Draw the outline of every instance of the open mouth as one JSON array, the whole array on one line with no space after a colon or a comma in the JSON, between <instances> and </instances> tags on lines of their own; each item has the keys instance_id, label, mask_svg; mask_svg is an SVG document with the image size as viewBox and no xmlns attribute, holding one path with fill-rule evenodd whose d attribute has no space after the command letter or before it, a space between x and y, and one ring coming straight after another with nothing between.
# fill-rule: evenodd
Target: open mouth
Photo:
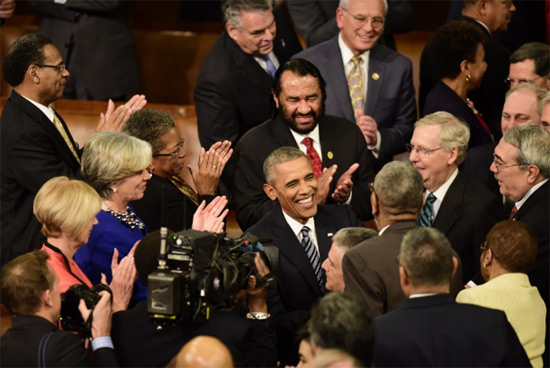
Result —
<instances>
[{"instance_id":1,"label":"open mouth","mask_svg":"<svg viewBox=\"0 0 550 368\"><path fill-rule=\"evenodd\" d=\"M313 202L313 196L309 196L309 197L296 201L299 204L309 204Z\"/></svg>"}]
</instances>

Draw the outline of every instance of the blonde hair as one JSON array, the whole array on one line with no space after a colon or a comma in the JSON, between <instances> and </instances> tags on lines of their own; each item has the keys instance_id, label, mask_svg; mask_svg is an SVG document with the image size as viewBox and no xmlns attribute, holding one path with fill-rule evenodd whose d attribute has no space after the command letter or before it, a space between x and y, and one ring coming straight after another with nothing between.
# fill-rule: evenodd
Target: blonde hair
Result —
<instances>
[{"instance_id":1,"label":"blonde hair","mask_svg":"<svg viewBox=\"0 0 550 368\"><path fill-rule=\"evenodd\" d=\"M108 199L112 193L110 185L144 170L150 165L152 158L152 150L150 144L141 140L123 133L112 131L103 131L94 134L89 138L84 147L82 159L82 165L81 170L84 180L96 190L102 198Z\"/></svg>"},{"instance_id":2,"label":"blonde hair","mask_svg":"<svg viewBox=\"0 0 550 368\"><path fill-rule=\"evenodd\" d=\"M49 180L39 190L34 200L33 211L39 222L42 222L42 232L47 237L57 238L64 232L74 239L83 231L85 227L101 209L101 199L95 190L83 181L71 179L64 176L60 176Z\"/></svg>"}]
</instances>

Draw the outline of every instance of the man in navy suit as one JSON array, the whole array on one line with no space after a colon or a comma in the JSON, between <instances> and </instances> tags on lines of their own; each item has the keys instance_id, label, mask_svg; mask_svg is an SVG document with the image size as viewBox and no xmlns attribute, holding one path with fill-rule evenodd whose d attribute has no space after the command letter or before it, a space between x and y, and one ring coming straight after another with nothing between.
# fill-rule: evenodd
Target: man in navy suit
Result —
<instances>
[{"instance_id":1,"label":"man in navy suit","mask_svg":"<svg viewBox=\"0 0 550 368\"><path fill-rule=\"evenodd\" d=\"M404 237L398 258L400 282L405 295L409 298L403 308L375 318L377 335L375 345L375 366L380 367L420 366L445 367L472 367L476 366L497 367L529 367L530 362L515 332L509 323L504 312L471 305L457 304L449 293L449 282L457 267L458 261L452 254L452 249L449 242L441 232L435 229L423 227L409 231Z\"/></svg>"},{"instance_id":2,"label":"man in navy suit","mask_svg":"<svg viewBox=\"0 0 550 368\"><path fill-rule=\"evenodd\" d=\"M377 43L382 34L388 3L384 0L343 0L336 12L336 20L341 33L330 40L303 51L295 56L309 61L316 65L327 83L326 113L356 122L361 129L368 146L371 160L377 172L387 162L391 161L394 155L404 151L404 146L410 138L417 115L414 89L412 79L412 65L410 60L390 49Z\"/></svg>"},{"instance_id":3,"label":"man in navy suit","mask_svg":"<svg viewBox=\"0 0 550 368\"><path fill-rule=\"evenodd\" d=\"M325 274L321 267L321 262L327 257L331 244L331 236L341 228L355 226L364 226L351 210L349 206L335 205L318 206L317 202L318 184L307 156L296 147L281 147L272 152L264 162L264 172L266 180L264 191L271 200L279 202L256 224L247 231L261 238L271 238L280 251L278 288L268 301L269 310L276 318L280 359L283 364L296 364L298 348L292 345L296 332L307 320L309 311L316 301L324 294Z\"/></svg>"}]
</instances>

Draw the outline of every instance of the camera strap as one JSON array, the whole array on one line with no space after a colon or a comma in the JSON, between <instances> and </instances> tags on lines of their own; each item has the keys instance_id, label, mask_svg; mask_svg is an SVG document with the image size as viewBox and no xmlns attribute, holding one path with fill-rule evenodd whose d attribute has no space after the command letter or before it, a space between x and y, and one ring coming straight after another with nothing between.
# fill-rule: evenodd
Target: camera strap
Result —
<instances>
[{"instance_id":1,"label":"camera strap","mask_svg":"<svg viewBox=\"0 0 550 368\"><path fill-rule=\"evenodd\" d=\"M86 285L86 283L82 280L75 274L73 272L70 266L70 263L66 256L62 253L60 249L52 245L47 242L44 242L45 246L49 248L55 252L61 254L63 258L65 264L70 274L79 281L82 285Z\"/></svg>"},{"instance_id":2,"label":"camera strap","mask_svg":"<svg viewBox=\"0 0 550 368\"><path fill-rule=\"evenodd\" d=\"M49 340L55 331L52 331L47 334L43 336L40 342L38 350L38 362L37 367L41 368L45 368L46 366L46 347Z\"/></svg>"}]
</instances>

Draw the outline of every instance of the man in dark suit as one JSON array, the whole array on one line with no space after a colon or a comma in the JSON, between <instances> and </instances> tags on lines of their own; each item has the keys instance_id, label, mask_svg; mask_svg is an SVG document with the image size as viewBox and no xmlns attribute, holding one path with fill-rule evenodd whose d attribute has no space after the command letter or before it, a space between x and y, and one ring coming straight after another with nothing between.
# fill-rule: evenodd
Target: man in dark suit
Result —
<instances>
[{"instance_id":1,"label":"man in dark suit","mask_svg":"<svg viewBox=\"0 0 550 368\"><path fill-rule=\"evenodd\" d=\"M0 130L0 210L0 223L1 263L41 246L45 239L40 232L40 225L33 215L32 210L34 196L45 182L56 176L74 177L79 172L81 151L73 139L64 121L49 105L62 96L69 73L59 52L48 37L37 34L27 34L15 41L5 56L3 66L4 79L14 88L2 111ZM146 102L143 96L135 96L126 104L115 109L110 103L106 113L101 115L97 130L120 130L120 126L129 115L130 109L140 109Z\"/></svg>"},{"instance_id":2,"label":"man in dark suit","mask_svg":"<svg viewBox=\"0 0 550 368\"><path fill-rule=\"evenodd\" d=\"M400 286L398 268L395 262L404 236L409 230L416 228L418 214L422 206L423 196L423 178L411 164L399 161L387 163L376 176L372 189L371 201L373 208L373 214L380 231L379 236L366 240L350 250L344 255L343 264L345 287L345 292L359 296L366 302L373 317L377 316L402 307L406 300ZM463 287L462 278L462 271L460 267L458 271L453 275L451 293L455 297Z\"/></svg>"},{"instance_id":3,"label":"man in dark suit","mask_svg":"<svg viewBox=\"0 0 550 368\"><path fill-rule=\"evenodd\" d=\"M511 219L524 222L532 228L537 235L538 241L537 259L534 268L528 273L531 284L537 287L548 309L550 283L549 278L549 262L550 202L549 198L550 190L549 186L550 170L550 134L539 125L524 125L509 129L494 150L494 160L490 168L500 186L500 193L515 203L510 215ZM547 328L546 351L543 357L546 366L548 362L549 333Z\"/></svg>"},{"instance_id":4,"label":"man in dark suit","mask_svg":"<svg viewBox=\"0 0 550 368\"><path fill-rule=\"evenodd\" d=\"M502 30L506 30L510 21L515 8L512 0L506 1L478 0L463 0L462 19L469 21L481 30L484 35L485 60L487 64L487 69L482 81L480 88L470 94L470 98L476 103L476 108L483 116L495 138L499 139L502 135L500 129L500 118L505 95L507 88L505 80L508 75L510 51L493 37L493 33ZM421 111L423 111L426 96L438 82L438 78L435 72L430 43L429 41L422 53L421 59L419 105Z\"/></svg>"},{"instance_id":5,"label":"man in dark suit","mask_svg":"<svg viewBox=\"0 0 550 368\"><path fill-rule=\"evenodd\" d=\"M420 366L447 367L471 367L475 366L498 367L529 367L530 362L517 336L508 321L504 312L471 305L457 304L449 293L449 281L452 274L456 271L457 261L452 255L450 243L437 229L419 228L410 231L405 235L398 258L400 282L404 293L409 298L403 308L375 318L377 335L375 345L375 366L380 367Z\"/></svg>"},{"instance_id":6,"label":"man in dark suit","mask_svg":"<svg viewBox=\"0 0 550 368\"><path fill-rule=\"evenodd\" d=\"M194 93L199 136L202 146L209 147L217 141L230 140L234 146L244 133L268 119L272 116L273 106L271 91L275 70L302 47L294 47L289 35L277 34L276 22L272 10L272 2L268 0L228 0L223 3L223 11L226 24L226 28L212 48L202 65ZM233 182L233 166L231 160L222 177L222 194L232 194Z\"/></svg>"},{"instance_id":7,"label":"man in dark suit","mask_svg":"<svg viewBox=\"0 0 550 368\"><path fill-rule=\"evenodd\" d=\"M300 148L311 160L315 160L317 169L314 173L319 180L318 203L348 203L359 217L363 220L371 218L368 183L374 180L364 139L359 129L351 122L324 114L325 83L317 68L308 61L301 59L294 59L282 65L276 73L273 93L278 110L278 116L249 131L239 142L235 150L236 162L234 199L237 207L237 219L243 230L253 225L274 206L262 190L263 181L262 165L266 157L276 148L284 146L292 146Z\"/></svg>"},{"instance_id":8,"label":"man in dark suit","mask_svg":"<svg viewBox=\"0 0 550 368\"><path fill-rule=\"evenodd\" d=\"M404 146L410 138L417 115L416 111L415 94L412 79L412 62L396 52L376 43L382 34L388 4L383 0L350 0L345 7L339 7L336 12L336 20L341 33L330 40L303 51L295 56L312 62L320 71L327 84L326 113L357 122L367 142L371 161L376 172L387 162L391 161L393 156L404 151Z\"/></svg>"},{"instance_id":9,"label":"man in dark suit","mask_svg":"<svg viewBox=\"0 0 550 368\"><path fill-rule=\"evenodd\" d=\"M409 146L411 163L423 176L426 198L419 217L419 225L424 226L432 226L444 233L460 257L463 268L463 280L466 284L476 275L474 282L482 282L479 265L480 247L491 227L505 216L502 202L487 189L458 170L465 157L469 138L468 126L447 112L438 112L426 116L416 123L414 132Z\"/></svg>"},{"instance_id":10,"label":"man in dark suit","mask_svg":"<svg viewBox=\"0 0 550 368\"><path fill-rule=\"evenodd\" d=\"M27 253L14 259L2 267L1 288L2 302L10 312L16 315L12 321L12 325L0 339L0 349L3 366L36 367L54 366L77 367L91 366L89 350L85 348L78 335L58 329L61 307L61 298L58 286L59 280L54 270L47 262L48 253L41 251ZM98 366L118 366L110 335L112 310L110 292L101 291L101 298L93 309L89 310L84 306L78 307L84 320L91 316L91 346L94 352L94 363Z\"/></svg>"},{"instance_id":11,"label":"man in dark suit","mask_svg":"<svg viewBox=\"0 0 550 368\"><path fill-rule=\"evenodd\" d=\"M280 359L283 364L295 364L298 350L292 343L297 330L307 321L309 311L317 299L324 294L325 276L320 263L326 258L331 244L331 236L343 227L362 226L361 222L354 214L348 206L333 205L317 206L318 182L314 175L312 167L305 154L296 147L281 147L272 152L263 164L266 181L263 188L270 199L279 202L256 224L246 231L262 238L271 238L280 251L278 288L268 301L271 313L276 316Z\"/></svg>"}]
</instances>

